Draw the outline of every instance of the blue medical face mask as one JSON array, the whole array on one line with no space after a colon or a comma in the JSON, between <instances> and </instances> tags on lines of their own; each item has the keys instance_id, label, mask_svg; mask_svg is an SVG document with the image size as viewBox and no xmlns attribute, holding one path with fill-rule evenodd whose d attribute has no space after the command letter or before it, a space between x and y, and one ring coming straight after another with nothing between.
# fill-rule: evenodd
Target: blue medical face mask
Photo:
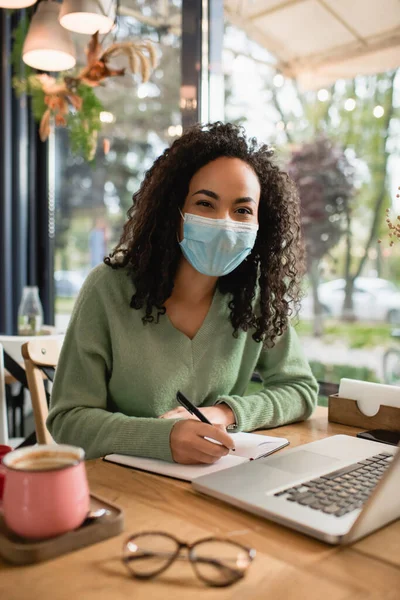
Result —
<instances>
[{"instance_id":1,"label":"blue medical face mask","mask_svg":"<svg viewBox=\"0 0 400 600\"><path fill-rule=\"evenodd\" d=\"M229 219L216 219L203 217L189 213L184 215L183 239L180 244L183 254L192 266L202 274L219 277L230 273L243 262L253 249L257 235L258 225L233 221Z\"/></svg>"}]
</instances>

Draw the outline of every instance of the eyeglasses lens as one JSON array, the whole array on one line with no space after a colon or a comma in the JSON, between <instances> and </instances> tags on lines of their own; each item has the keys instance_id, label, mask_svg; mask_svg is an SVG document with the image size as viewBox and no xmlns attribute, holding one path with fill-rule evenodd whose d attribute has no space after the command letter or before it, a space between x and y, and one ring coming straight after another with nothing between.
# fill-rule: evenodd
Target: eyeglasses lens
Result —
<instances>
[{"instance_id":1,"label":"eyeglasses lens","mask_svg":"<svg viewBox=\"0 0 400 600\"><path fill-rule=\"evenodd\" d=\"M152 533L147 534L142 534L132 537L126 544L124 548L123 560L132 574L138 577L148 578L153 576L165 569L174 559L178 551L178 544L171 538L162 534Z\"/></svg>"},{"instance_id":2,"label":"eyeglasses lens","mask_svg":"<svg viewBox=\"0 0 400 600\"><path fill-rule=\"evenodd\" d=\"M223 586L231 584L241 578L251 562L251 557L249 552L232 542L226 541L211 540L209 541L200 542L193 547L190 554L195 569L199 577L211 585Z\"/></svg>"}]
</instances>

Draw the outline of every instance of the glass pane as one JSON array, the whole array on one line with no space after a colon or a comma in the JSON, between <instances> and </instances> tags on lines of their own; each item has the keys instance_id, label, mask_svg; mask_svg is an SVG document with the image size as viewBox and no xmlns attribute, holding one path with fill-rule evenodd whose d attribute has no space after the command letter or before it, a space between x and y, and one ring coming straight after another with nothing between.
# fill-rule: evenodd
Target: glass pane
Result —
<instances>
[{"instance_id":1,"label":"glass pane","mask_svg":"<svg viewBox=\"0 0 400 600\"><path fill-rule=\"evenodd\" d=\"M359 67L348 80L343 76L315 86L316 76L331 71L309 67L314 76L308 79L281 71L291 60L294 45L301 43L301 55L306 58L297 62L299 71L306 60L312 61L316 37L310 33L311 22L307 25L308 35L296 27L290 10L277 9L257 18L258 9L243 2L235 11L227 11L224 43L225 101L226 119L243 124L249 134L274 147L277 163L295 179L300 193L303 231L308 252L307 271L303 281L304 298L302 302L299 322L293 321L317 380L338 382L344 377L372 381L399 382L393 364L400 355L400 339L392 332L400 323L400 245L396 228L400 211L399 178L400 121L397 114L400 101L400 70L395 68L375 74L367 55L358 63ZM340 36L314 21L319 42L341 46ZM293 34L284 39L283 32L293 27ZM275 19L276 26L268 31L268 24ZM320 396L320 403L326 405L328 398ZM385 354L390 349L390 360L385 360ZM345 58L336 71L346 64ZM286 60L279 61L286 51Z\"/></svg>"},{"instance_id":2,"label":"glass pane","mask_svg":"<svg viewBox=\"0 0 400 600\"><path fill-rule=\"evenodd\" d=\"M56 129L56 166L57 170L55 260L56 325L59 330L65 330L77 295L88 272L99 263L118 241L127 212L132 203L132 196L138 189L144 174L154 161L182 130L179 104L181 28L181 0L165 3L148 0L130 0L121 11L117 30L103 41L103 48L109 47L114 42L113 34L117 42L150 39L155 45L160 62L147 83L142 83L140 77L127 71L124 77L107 78L105 85L94 89L103 106L101 116L102 124L93 165L71 152L71 139L68 131L61 128ZM90 38L76 33L74 38L81 64L85 61L84 49ZM125 57L118 57L109 63L117 68L128 67L128 62Z\"/></svg>"},{"instance_id":3,"label":"glass pane","mask_svg":"<svg viewBox=\"0 0 400 600\"><path fill-rule=\"evenodd\" d=\"M149 576L157 573L168 565L175 557L178 551L178 544L171 538L162 534L143 534L133 537L125 546L123 555L124 561L130 571L139 576Z\"/></svg>"}]
</instances>

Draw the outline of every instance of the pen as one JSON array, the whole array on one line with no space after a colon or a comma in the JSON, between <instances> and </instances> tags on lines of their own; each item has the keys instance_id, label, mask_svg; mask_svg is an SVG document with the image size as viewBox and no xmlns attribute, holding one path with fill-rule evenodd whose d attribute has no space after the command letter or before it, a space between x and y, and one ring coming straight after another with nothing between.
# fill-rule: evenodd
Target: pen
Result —
<instances>
[{"instance_id":1,"label":"pen","mask_svg":"<svg viewBox=\"0 0 400 600\"><path fill-rule=\"evenodd\" d=\"M176 395L177 400L189 413L194 415L201 421L210 425L212 424L199 409L195 406L179 391L178 391Z\"/></svg>"},{"instance_id":2,"label":"pen","mask_svg":"<svg viewBox=\"0 0 400 600\"><path fill-rule=\"evenodd\" d=\"M201 421L210 425L213 425L198 408L191 403L179 390L176 395L177 400L189 413L194 415ZM234 447L231 451L235 451ZM215 442L218 443L220 442Z\"/></svg>"}]
</instances>

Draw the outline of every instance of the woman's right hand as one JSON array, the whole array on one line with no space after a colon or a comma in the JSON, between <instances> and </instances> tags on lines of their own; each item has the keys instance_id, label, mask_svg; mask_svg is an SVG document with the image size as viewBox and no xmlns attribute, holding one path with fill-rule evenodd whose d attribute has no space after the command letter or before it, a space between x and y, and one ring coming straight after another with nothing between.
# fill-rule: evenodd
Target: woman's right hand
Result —
<instances>
[{"instance_id":1,"label":"woman's right hand","mask_svg":"<svg viewBox=\"0 0 400 600\"><path fill-rule=\"evenodd\" d=\"M173 460L178 463L185 464L212 464L222 457L228 454L229 450L233 450L235 446L232 437L227 434L223 425L211 425L190 419L184 419L176 422L172 429L170 436L170 444ZM206 439L206 437L215 440L221 444L214 443Z\"/></svg>"}]
</instances>

